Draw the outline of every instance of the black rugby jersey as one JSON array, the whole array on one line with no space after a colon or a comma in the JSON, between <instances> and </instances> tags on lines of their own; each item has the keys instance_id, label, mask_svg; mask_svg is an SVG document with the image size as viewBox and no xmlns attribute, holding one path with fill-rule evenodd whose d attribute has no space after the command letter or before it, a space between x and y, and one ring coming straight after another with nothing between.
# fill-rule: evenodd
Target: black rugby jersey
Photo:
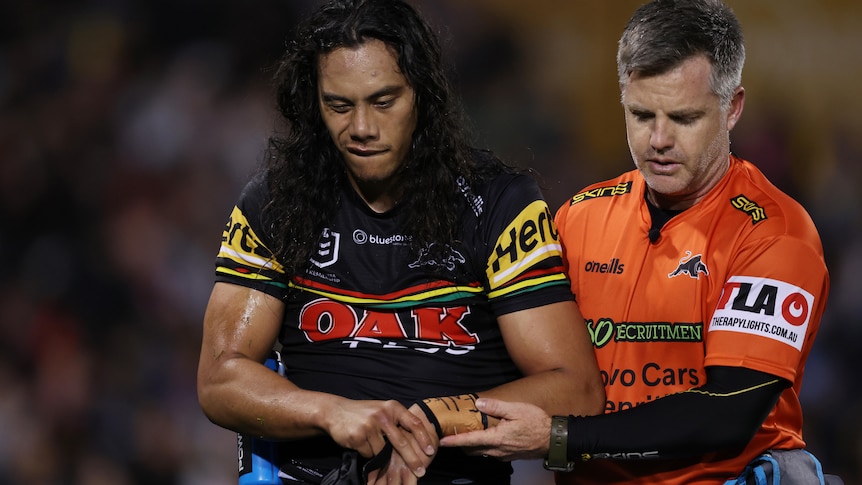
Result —
<instances>
[{"instance_id":1,"label":"black rugby jersey","mask_svg":"<svg viewBox=\"0 0 862 485\"><path fill-rule=\"evenodd\" d=\"M260 210L268 197L266 179L261 176L248 183L226 224L216 266L216 280L250 287L284 300L286 307L280 339L288 379L300 387L356 399L395 399L408 406L419 398L484 391L522 376L508 355L495 316L573 298L562 265L560 244L551 214L534 179L524 174L504 173L480 187L462 187L465 196L459 241L444 260L431 260L426 252L410 251L410 236L400 230L403 215L399 206L383 214L373 212L347 183L342 191L338 213L322 234L308 270L301 276L287 282L280 264L271 257Z\"/></svg>"},{"instance_id":2,"label":"black rugby jersey","mask_svg":"<svg viewBox=\"0 0 862 485\"><path fill-rule=\"evenodd\" d=\"M520 377L507 354L494 316L572 298L562 268L559 243L550 213L533 178L517 174L503 174L473 192L471 203L465 205L461 242L444 261L431 261L409 250L409 235L399 231L399 207L381 215L370 210L348 184L336 219L324 230L310 269L294 281L285 281L279 264L271 259L260 223L260 207L267 196L265 180L261 177L247 185L226 226L217 262L217 280L248 286L283 299L287 304L281 341L289 379L301 387L359 399L396 399L408 404L418 398L480 391Z\"/></svg>"}]
</instances>

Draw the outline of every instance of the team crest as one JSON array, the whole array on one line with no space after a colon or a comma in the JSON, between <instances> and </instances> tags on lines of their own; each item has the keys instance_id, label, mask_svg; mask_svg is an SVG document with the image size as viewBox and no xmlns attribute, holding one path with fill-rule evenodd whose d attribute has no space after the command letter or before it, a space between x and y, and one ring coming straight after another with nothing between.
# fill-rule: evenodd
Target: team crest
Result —
<instances>
[{"instance_id":1,"label":"team crest","mask_svg":"<svg viewBox=\"0 0 862 485\"><path fill-rule=\"evenodd\" d=\"M700 254L693 256L691 251L686 251L686 256L680 259L678 267L672 272L667 275L670 278L683 274L687 274L690 278L697 279L699 278L699 274L709 275L707 267Z\"/></svg>"},{"instance_id":2,"label":"team crest","mask_svg":"<svg viewBox=\"0 0 862 485\"><path fill-rule=\"evenodd\" d=\"M313 254L310 260L314 265L321 268L329 266L333 264L338 260L338 256L340 244L340 234L325 227L322 233L316 250Z\"/></svg>"},{"instance_id":3,"label":"team crest","mask_svg":"<svg viewBox=\"0 0 862 485\"><path fill-rule=\"evenodd\" d=\"M447 250L440 260L435 259L431 256L429 247L425 247L421 248L417 259L407 266L414 269L422 267L443 268L449 271L453 271L457 264L462 264L466 262L466 258L458 251L447 245L446 248ZM435 245L435 242L430 245Z\"/></svg>"}]
</instances>

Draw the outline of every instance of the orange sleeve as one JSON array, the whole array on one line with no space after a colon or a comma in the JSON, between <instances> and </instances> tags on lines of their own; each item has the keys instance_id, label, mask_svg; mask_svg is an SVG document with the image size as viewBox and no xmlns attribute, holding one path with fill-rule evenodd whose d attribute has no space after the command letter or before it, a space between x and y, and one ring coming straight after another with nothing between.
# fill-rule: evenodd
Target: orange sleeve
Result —
<instances>
[{"instance_id":1,"label":"orange sleeve","mask_svg":"<svg viewBox=\"0 0 862 485\"><path fill-rule=\"evenodd\" d=\"M817 331L826 302L829 284L828 275L822 256L814 249L797 239L784 237L762 240L743 248L733 261L717 304L707 327L705 365L743 366L775 375L794 381L805 360Z\"/></svg>"}]
</instances>

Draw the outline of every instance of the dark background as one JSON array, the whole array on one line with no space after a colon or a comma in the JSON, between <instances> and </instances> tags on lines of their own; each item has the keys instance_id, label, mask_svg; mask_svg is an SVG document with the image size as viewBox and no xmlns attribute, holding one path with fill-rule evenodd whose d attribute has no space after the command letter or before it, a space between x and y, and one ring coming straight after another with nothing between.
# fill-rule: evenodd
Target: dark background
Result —
<instances>
[{"instance_id":1,"label":"dark background","mask_svg":"<svg viewBox=\"0 0 862 485\"><path fill-rule=\"evenodd\" d=\"M296 17L317 2L280 0L216 1L190 0L1 1L0 6L0 246L5 262L0 269L0 483L12 485L210 485L235 483L235 436L207 422L196 404L195 381L202 315L212 285L214 260L225 220L240 188L259 161L266 137L275 124L269 82L272 66ZM859 376L862 327L862 162L862 94L862 4L856 0L731 0L745 31L749 56L743 78L747 91L746 112L732 134L733 152L758 164L779 186L807 207L821 231L833 285L820 333L808 363L802 395L809 448L822 459L826 472L841 474L848 485L862 482L862 394ZM482 0L416 0L442 34L456 80L477 129L477 141L519 165L533 167L540 173L553 209L583 186L633 167L627 149L614 62L616 40L638 1ZM551 483L535 462L518 463L516 485Z\"/></svg>"}]
</instances>

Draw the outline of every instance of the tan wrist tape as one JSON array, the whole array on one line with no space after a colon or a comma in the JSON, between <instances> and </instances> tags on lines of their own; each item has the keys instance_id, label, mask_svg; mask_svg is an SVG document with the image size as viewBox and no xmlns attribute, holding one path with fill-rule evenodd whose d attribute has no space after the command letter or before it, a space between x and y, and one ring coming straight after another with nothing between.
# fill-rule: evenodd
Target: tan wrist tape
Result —
<instances>
[{"instance_id":1,"label":"tan wrist tape","mask_svg":"<svg viewBox=\"0 0 862 485\"><path fill-rule=\"evenodd\" d=\"M488 418L486 414L478 410L475 403L479 396L475 394L461 394L463 395L429 398L417 402L436 429L439 437L448 436L471 431L488 429Z\"/></svg>"}]
</instances>

